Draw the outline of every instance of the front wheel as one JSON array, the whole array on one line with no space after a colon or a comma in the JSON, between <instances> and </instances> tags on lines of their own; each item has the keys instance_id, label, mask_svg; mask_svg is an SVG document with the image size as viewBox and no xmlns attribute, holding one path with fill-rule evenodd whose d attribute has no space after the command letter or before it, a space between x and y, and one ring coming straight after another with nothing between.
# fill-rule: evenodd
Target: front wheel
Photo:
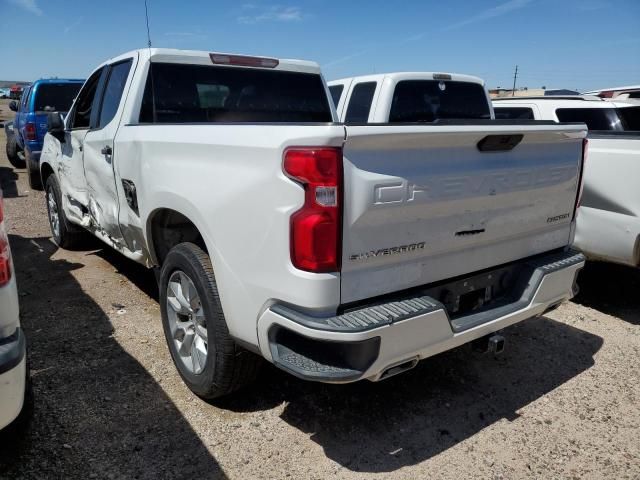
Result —
<instances>
[{"instance_id":1,"label":"front wheel","mask_svg":"<svg viewBox=\"0 0 640 480\"><path fill-rule=\"evenodd\" d=\"M46 200L49 222L52 235L54 241L60 248L69 249L79 244L84 234L80 229L80 227L76 227L68 221L62 207L60 187L54 175L50 175L46 182Z\"/></svg>"},{"instance_id":2,"label":"front wheel","mask_svg":"<svg viewBox=\"0 0 640 480\"><path fill-rule=\"evenodd\" d=\"M199 247L192 243L182 243L173 248L166 257L160 273L160 303L164 332L171 355L180 375L188 387L197 395L206 399L212 399L232 393L256 378L261 362L260 358L238 346L230 336L218 294L217 286L211 262L207 254Z\"/></svg>"}]
</instances>

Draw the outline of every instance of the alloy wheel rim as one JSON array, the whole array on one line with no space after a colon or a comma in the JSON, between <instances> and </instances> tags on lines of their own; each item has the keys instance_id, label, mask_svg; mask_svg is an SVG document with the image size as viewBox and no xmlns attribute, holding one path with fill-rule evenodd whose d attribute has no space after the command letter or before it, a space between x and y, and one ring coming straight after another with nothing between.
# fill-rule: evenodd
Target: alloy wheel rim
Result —
<instances>
[{"instance_id":1,"label":"alloy wheel rim","mask_svg":"<svg viewBox=\"0 0 640 480\"><path fill-rule=\"evenodd\" d=\"M205 369L208 352L207 323L202 304L194 283L188 275L178 269L170 276L167 287L167 296L166 303L171 337L179 357L184 366L193 374L200 374Z\"/></svg>"},{"instance_id":2,"label":"alloy wheel rim","mask_svg":"<svg viewBox=\"0 0 640 480\"><path fill-rule=\"evenodd\" d=\"M49 217L52 232L56 238L59 238L60 226L59 221L59 217L58 208L54 193L51 187L47 192L47 201Z\"/></svg>"}]
</instances>

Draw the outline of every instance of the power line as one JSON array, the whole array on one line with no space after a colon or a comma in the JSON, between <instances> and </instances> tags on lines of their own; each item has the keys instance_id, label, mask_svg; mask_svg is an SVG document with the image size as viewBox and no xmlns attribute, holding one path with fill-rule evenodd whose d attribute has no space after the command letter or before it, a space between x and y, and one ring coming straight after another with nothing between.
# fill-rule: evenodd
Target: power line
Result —
<instances>
[{"instance_id":1,"label":"power line","mask_svg":"<svg viewBox=\"0 0 640 480\"><path fill-rule=\"evenodd\" d=\"M516 81L518 73L518 65L516 65L514 75L513 83L512 96L515 96Z\"/></svg>"}]
</instances>

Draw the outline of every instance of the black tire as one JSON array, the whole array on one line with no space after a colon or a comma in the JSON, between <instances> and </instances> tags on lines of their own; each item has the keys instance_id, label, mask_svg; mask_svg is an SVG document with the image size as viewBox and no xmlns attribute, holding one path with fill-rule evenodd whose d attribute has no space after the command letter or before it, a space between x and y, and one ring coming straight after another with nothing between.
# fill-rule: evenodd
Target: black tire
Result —
<instances>
[{"instance_id":1,"label":"black tire","mask_svg":"<svg viewBox=\"0 0 640 480\"><path fill-rule=\"evenodd\" d=\"M40 171L37 164L34 166L31 161L27 161L27 167L28 179L29 185L32 190L43 190L43 188Z\"/></svg>"},{"instance_id":2,"label":"black tire","mask_svg":"<svg viewBox=\"0 0 640 480\"><path fill-rule=\"evenodd\" d=\"M9 161L14 168L25 168L25 161L20 158L18 154L19 150L15 135L8 135L6 141L6 154Z\"/></svg>"},{"instance_id":3,"label":"black tire","mask_svg":"<svg viewBox=\"0 0 640 480\"><path fill-rule=\"evenodd\" d=\"M68 221L61 206L62 205L60 188L55 175L50 175L47 180L46 185L45 201L46 201L49 222L53 240L60 247L66 249L72 249L80 244L85 236L85 232ZM58 227L56 232L53 222L50 201L50 194L52 194L57 209L58 221Z\"/></svg>"},{"instance_id":4,"label":"black tire","mask_svg":"<svg viewBox=\"0 0 640 480\"><path fill-rule=\"evenodd\" d=\"M190 390L200 397L209 400L230 394L255 380L263 361L260 357L240 347L230 336L222 308L212 265L209 256L199 247L192 243L182 243L170 250L163 264L160 275L160 302L164 333L172 358L181 377ZM181 271L191 279L199 297L206 319L207 343L207 355L202 372L195 374L187 368L180 357L176 344L171 333L170 321L168 315L167 298L168 284L172 274L177 271Z\"/></svg>"}]
</instances>

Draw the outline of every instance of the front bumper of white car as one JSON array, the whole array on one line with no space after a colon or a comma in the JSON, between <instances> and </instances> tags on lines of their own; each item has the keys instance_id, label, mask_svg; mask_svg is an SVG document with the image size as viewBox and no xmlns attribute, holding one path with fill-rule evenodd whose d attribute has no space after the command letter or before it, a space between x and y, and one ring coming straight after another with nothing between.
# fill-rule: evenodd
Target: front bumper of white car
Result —
<instances>
[{"instance_id":1,"label":"front bumper of white car","mask_svg":"<svg viewBox=\"0 0 640 480\"><path fill-rule=\"evenodd\" d=\"M346 308L337 315L328 317L314 316L290 305L274 304L261 315L258 322L259 345L262 355L281 369L303 379L334 383L345 383L365 379L377 381L413 367L418 361L488 335L523 320L540 315L572 297L576 290L575 282L578 272L584 265L585 257L576 251L565 250L537 256L452 280L377 299Z\"/></svg>"}]
</instances>

